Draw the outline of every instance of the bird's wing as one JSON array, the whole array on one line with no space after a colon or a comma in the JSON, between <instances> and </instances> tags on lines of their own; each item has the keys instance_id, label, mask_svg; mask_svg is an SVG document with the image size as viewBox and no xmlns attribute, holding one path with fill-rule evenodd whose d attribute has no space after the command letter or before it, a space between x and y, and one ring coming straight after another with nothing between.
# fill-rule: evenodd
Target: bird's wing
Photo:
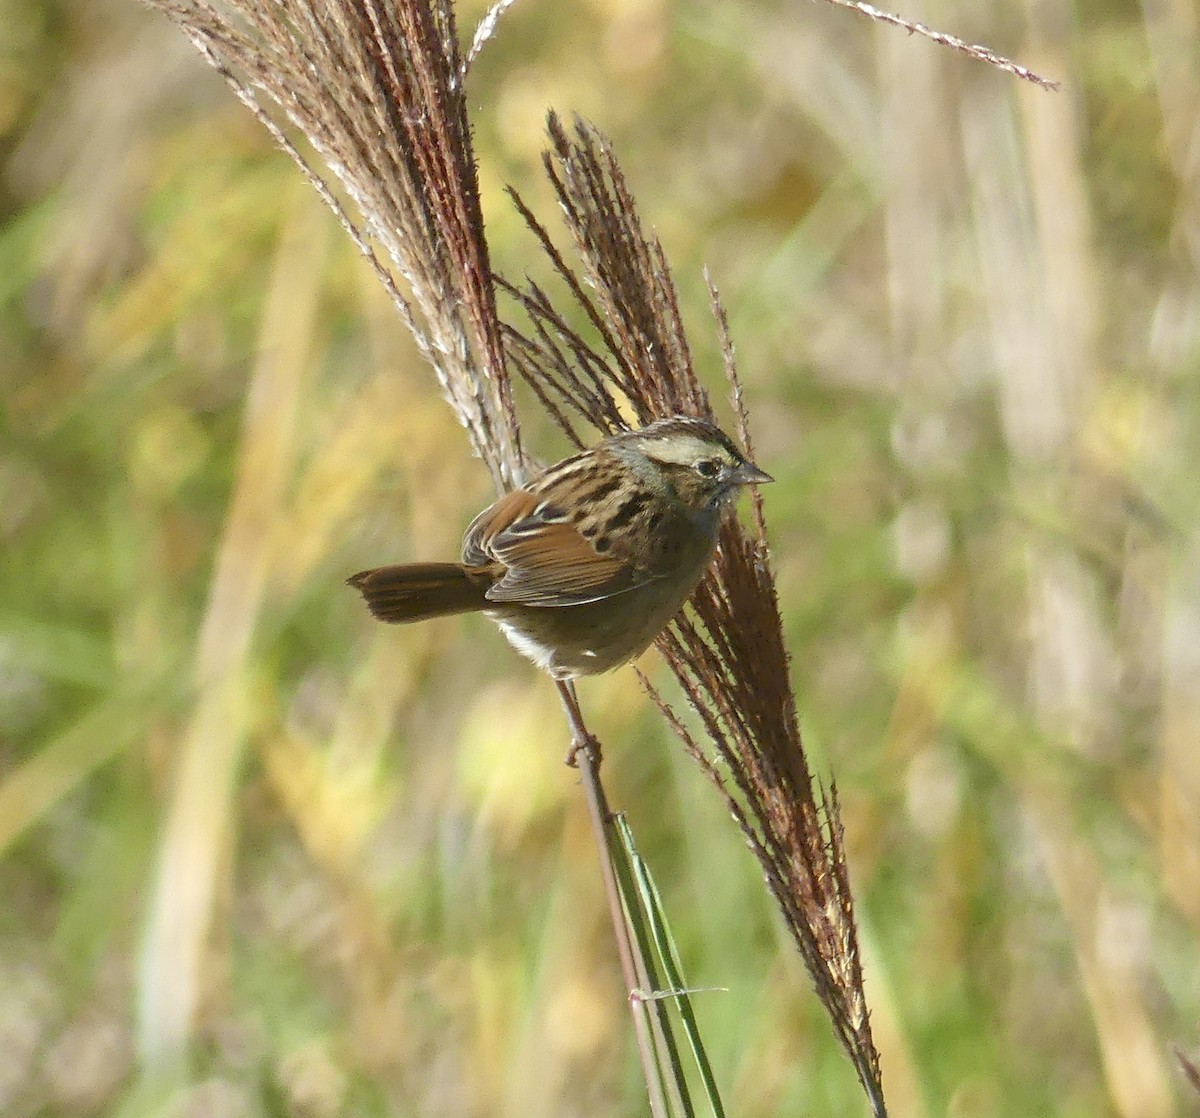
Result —
<instances>
[{"instance_id":1,"label":"bird's wing","mask_svg":"<svg viewBox=\"0 0 1200 1118\"><path fill-rule=\"evenodd\" d=\"M487 591L488 600L548 607L586 604L628 591L656 577L610 539L585 537L564 510L542 496L520 488L505 495L478 516L465 534L462 557L468 567L499 561L506 571Z\"/></svg>"}]
</instances>

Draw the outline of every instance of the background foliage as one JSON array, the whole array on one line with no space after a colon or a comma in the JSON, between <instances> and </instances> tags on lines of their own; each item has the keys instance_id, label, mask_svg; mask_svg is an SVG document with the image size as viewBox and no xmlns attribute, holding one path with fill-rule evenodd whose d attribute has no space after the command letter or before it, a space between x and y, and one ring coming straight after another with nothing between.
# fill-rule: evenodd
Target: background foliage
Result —
<instances>
[{"instance_id":1,"label":"background foliage","mask_svg":"<svg viewBox=\"0 0 1200 1118\"><path fill-rule=\"evenodd\" d=\"M342 578L365 565L449 555L489 486L381 292L292 168L174 30L132 4L0 0L0 1110L7 1114L180 1114L581 1115L643 1112L598 880L552 690L479 618L398 630L372 626ZM538 166L545 109L579 110L611 134L643 210L673 257L696 347L721 385L700 266L708 262L728 304L762 462L780 481L765 493L808 748L841 790L884 1074L893 1115L1168 1115L1188 1111L1172 1049L1195 1051L1200 989L1200 540L1197 536L1200 342L1200 27L1188 1L907 5L905 14L1002 50L1067 83L1052 95L835 9L803 3L523 2L509 14L470 77L495 264L510 275L538 265L501 187L511 181L548 217ZM625 670L583 686L582 702L608 748L608 780L662 886L692 983L729 987L697 1003L732 1110L743 1115L858 1113L864 1105L739 838ZM214 641L233 659L245 750L195 1059L169 1094L152 1095L136 1075L145 906L180 741L226 729L206 722L198 681ZM527 408L527 436L548 460L563 448Z\"/></svg>"}]
</instances>

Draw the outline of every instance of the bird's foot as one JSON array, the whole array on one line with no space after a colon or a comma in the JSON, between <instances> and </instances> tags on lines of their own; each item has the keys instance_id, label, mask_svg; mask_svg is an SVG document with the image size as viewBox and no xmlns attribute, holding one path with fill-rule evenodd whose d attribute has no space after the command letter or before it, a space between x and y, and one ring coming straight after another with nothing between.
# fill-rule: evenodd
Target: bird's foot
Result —
<instances>
[{"instance_id":1,"label":"bird's foot","mask_svg":"<svg viewBox=\"0 0 1200 1118\"><path fill-rule=\"evenodd\" d=\"M571 746L565 759L566 765L573 768L579 768L582 753L587 764L594 769L599 767L602 757L600 743L598 739L590 733L585 732L574 737Z\"/></svg>"}]
</instances>

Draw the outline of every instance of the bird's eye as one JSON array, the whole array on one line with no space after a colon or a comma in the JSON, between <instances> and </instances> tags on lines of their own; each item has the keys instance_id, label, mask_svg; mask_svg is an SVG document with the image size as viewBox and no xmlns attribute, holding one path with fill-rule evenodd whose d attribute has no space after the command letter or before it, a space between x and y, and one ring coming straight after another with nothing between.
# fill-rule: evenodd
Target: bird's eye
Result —
<instances>
[{"instance_id":1,"label":"bird's eye","mask_svg":"<svg viewBox=\"0 0 1200 1118\"><path fill-rule=\"evenodd\" d=\"M718 460L710 459L701 459L694 464L694 469L699 476L707 480L715 479L720 473L721 465Z\"/></svg>"}]
</instances>

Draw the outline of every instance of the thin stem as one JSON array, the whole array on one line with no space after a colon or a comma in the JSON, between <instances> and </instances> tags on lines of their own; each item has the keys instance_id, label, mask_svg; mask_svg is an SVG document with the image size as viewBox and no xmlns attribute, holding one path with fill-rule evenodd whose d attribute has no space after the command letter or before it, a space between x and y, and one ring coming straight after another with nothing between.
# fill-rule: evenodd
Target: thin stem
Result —
<instances>
[{"instance_id":1,"label":"thin stem","mask_svg":"<svg viewBox=\"0 0 1200 1118\"><path fill-rule=\"evenodd\" d=\"M634 1027L636 1041L653 1118L667 1118L668 1112L650 1032L640 993L641 987L615 868L609 844L609 822L611 814L599 773L600 753L598 740L585 727L572 682L558 680L557 685L572 734L572 748L568 758L579 770L600 863L613 932Z\"/></svg>"}]
</instances>

